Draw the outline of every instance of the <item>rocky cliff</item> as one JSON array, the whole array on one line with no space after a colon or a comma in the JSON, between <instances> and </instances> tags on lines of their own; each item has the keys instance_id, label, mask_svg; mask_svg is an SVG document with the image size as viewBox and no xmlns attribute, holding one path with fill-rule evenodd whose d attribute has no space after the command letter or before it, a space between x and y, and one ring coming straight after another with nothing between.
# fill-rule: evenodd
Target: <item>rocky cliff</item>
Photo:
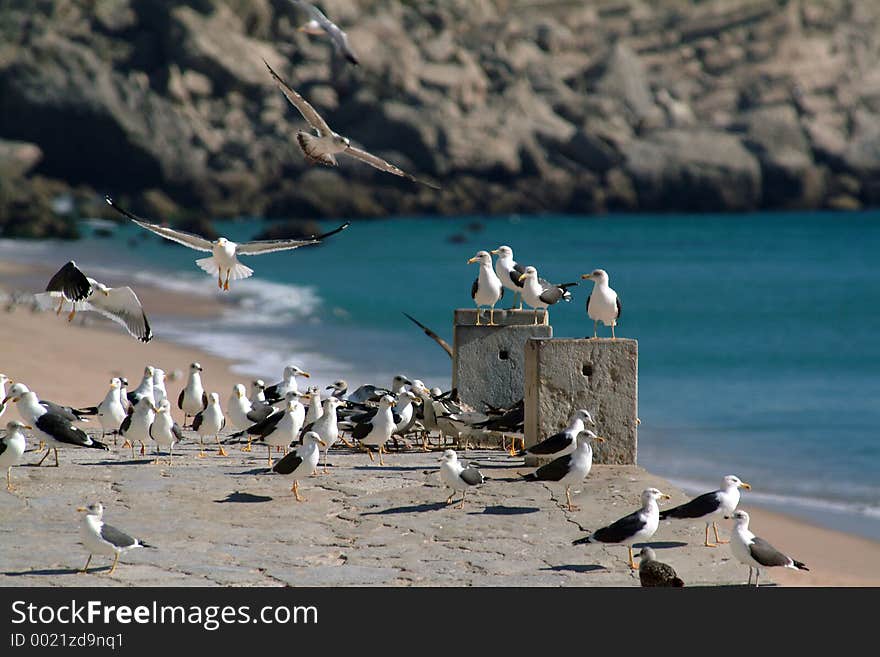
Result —
<instances>
[{"instance_id":1,"label":"rocky cliff","mask_svg":"<svg viewBox=\"0 0 880 657\"><path fill-rule=\"evenodd\" d=\"M762 208L855 208L878 202L880 159L880 3L857 0L570 0L322 0L318 4L347 31L362 64L356 68L336 57L326 40L297 31L300 18L288 0L5 0L0 10L0 228L8 234L71 232L72 227L52 200L69 193L74 212L98 213L103 192L126 198L156 219L188 214L296 217L367 216L407 213L496 213L709 210L734 211ZM348 160L335 169L307 165L292 139L306 124L273 85L261 60L267 61L320 110L334 129L407 169L441 183L440 193Z\"/></svg>"}]
</instances>

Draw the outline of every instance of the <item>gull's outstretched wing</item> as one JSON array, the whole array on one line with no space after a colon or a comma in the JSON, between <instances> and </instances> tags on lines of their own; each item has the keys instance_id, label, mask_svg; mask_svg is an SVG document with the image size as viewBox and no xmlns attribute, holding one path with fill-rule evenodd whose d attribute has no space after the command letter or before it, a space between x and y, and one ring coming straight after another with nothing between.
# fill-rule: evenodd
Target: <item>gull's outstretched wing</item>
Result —
<instances>
[{"instance_id":1,"label":"gull's outstretched wing","mask_svg":"<svg viewBox=\"0 0 880 657\"><path fill-rule=\"evenodd\" d=\"M407 313L402 313L411 321L424 331L424 333L438 344L451 358L453 354L451 346L437 334L432 330Z\"/></svg>"},{"instance_id":2,"label":"gull's outstretched wing","mask_svg":"<svg viewBox=\"0 0 880 657\"><path fill-rule=\"evenodd\" d=\"M255 255L293 249L307 245L316 244L328 237L340 232L349 226L350 222L349 221L332 231L301 240L289 239L252 241L238 244L236 250L236 255Z\"/></svg>"},{"instance_id":3,"label":"gull's outstretched wing","mask_svg":"<svg viewBox=\"0 0 880 657\"><path fill-rule=\"evenodd\" d=\"M153 337L150 325L138 298L132 289L127 287L108 288L106 294L99 289L94 292L84 304L84 310L92 310L124 326L131 335L141 341L146 343Z\"/></svg>"},{"instance_id":4,"label":"gull's outstretched wing","mask_svg":"<svg viewBox=\"0 0 880 657\"><path fill-rule=\"evenodd\" d=\"M312 18L324 31L329 36L333 43L335 49L340 53L352 64L358 65L359 61L349 45L346 33L328 18L315 6L303 0L291 0L291 2L309 13Z\"/></svg>"},{"instance_id":5,"label":"gull's outstretched wing","mask_svg":"<svg viewBox=\"0 0 880 657\"><path fill-rule=\"evenodd\" d=\"M69 261L51 278L46 288L46 292L62 292L66 299L72 301L80 301L86 298L93 289L88 279L79 268L75 265L74 261Z\"/></svg>"},{"instance_id":6,"label":"gull's outstretched wing","mask_svg":"<svg viewBox=\"0 0 880 657\"><path fill-rule=\"evenodd\" d=\"M199 251L212 252L213 248L212 243L204 238L181 230L177 230L151 223L137 217L119 206L109 197L109 196L105 197L106 202L118 212L140 226L162 237Z\"/></svg>"},{"instance_id":7,"label":"gull's outstretched wing","mask_svg":"<svg viewBox=\"0 0 880 657\"><path fill-rule=\"evenodd\" d=\"M303 117L310 125L321 137L333 133L329 126L312 105L293 89L281 78L275 72L267 62L263 60L273 78L280 89L290 103L297 108Z\"/></svg>"},{"instance_id":8,"label":"gull's outstretched wing","mask_svg":"<svg viewBox=\"0 0 880 657\"><path fill-rule=\"evenodd\" d=\"M349 146L343 153L349 155L366 163L376 168L407 179L424 184L434 189L440 189L438 186L415 177L383 159L364 150Z\"/></svg>"}]
</instances>

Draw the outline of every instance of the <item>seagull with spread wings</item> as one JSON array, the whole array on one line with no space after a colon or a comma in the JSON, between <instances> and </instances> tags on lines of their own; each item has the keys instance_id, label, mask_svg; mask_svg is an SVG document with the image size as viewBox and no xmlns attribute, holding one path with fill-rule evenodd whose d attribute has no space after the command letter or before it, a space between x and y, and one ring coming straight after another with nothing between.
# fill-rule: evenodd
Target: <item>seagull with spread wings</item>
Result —
<instances>
[{"instance_id":1,"label":"seagull with spread wings","mask_svg":"<svg viewBox=\"0 0 880 657\"><path fill-rule=\"evenodd\" d=\"M328 237L340 232L349 226L349 222L329 232L301 240L287 239L254 241L243 243L237 243L222 237L212 241L190 233L151 223L139 218L117 205L108 195L106 200L109 205L138 225L164 238L195 250L212 253L210 257L196 260L196 264L208 274L218 274L218 287L228 291L229 281L247 278L253 274L253 270L237 261L239 255L259 255L278 251L295 249L299 247L318 243ZM225 283L223 278L225 272Z\"/></svg>"},{"instance_id":2,"label":"seagull with spread wings","mask_svg":"<svg viewBox=\"0 0 880 657\"><path fill-rule=\"evenodd\" d=\"M86 275L79 269L74 261L69 261L50 279L45 292L34 295L40 307L53 308L57 302L56 314L60 314L66 302L72 306L67 320L72 321L77 311L94 311L123 326L132 336L145 343L152 339L152 330L138 298L134 291L128 286L113 288L107 286Z\"/></svg>"},{"instance_id":3,"label":"seagull with spread wings","mask_svg":"<svg viewBox=\"0 0 880 657\"><path fill-rule=\"evenodd\" d=\"M309 16L309 20L298 29L305 33L319 36L326 34L330 39L336 52L341 55L352 64L358 65L359 61L349 44L346 32L345 32L323 14L317 7L303 0L290 0L292 4L300 8Z\"/></svg>"},{"instance_id":4,"label":"seagull with spread wings","mask_svg":"<svg viewBox=\"0 0 880 657\"><path fill-rule=\"evenodd\" d=\"M351 145L349 138L343 136L333 131L312 105L280 78L268 63L264 61L269 71L278 86L287 99L299 112L315 131L316 136L300 130L297 134L297 142L308 161L329 166L337 166L336 154L348 155L364 162L380 170L424 184L435 189L439 187L417 178L379 157Z\"/></svg>"}]
</instances>

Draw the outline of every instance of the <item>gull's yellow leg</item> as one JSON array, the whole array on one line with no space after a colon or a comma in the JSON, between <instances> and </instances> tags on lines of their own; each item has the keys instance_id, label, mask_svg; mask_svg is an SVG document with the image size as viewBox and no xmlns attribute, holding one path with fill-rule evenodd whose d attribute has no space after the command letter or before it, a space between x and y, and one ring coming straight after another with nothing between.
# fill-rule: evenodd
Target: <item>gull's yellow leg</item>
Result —
<instances>
[{"instance_id":1,"label":"gull's yellow leg","mask_svg":"<svg viewBox=\"0 0 880 657\"><path fill-rule=\"evenodd\" d=\"M68 316L68 321L71 322L75 316L76 312L76 310L75 305L74 307L71 311Z\"/></svg>"},{"instance_id":2,"label":"gull's yellow leg","mask_svg":"<svg viewBox=\"0 0 880 657\"><path fill-rule=\"evenodd\" d=\"M454 496L454 489L447 499L446 502L447 505L451 504L452 501Z\"/></svg>"},{"instance_id":3,"label":"gull's yellow leg","mask_svg":"<svg viewBox=\"0 0 880 657\"><path fill-rule=\"evenodd\" d=\"M229 282L231 271L232 270L228 268L224 285L224 290L228 291L229 287Z\"/></svg>"},{"instance_id":4,"label":"gull's yellow leg","mask_svg":"<svg viewBox=\"0 0 880 657\"><path fill-rule=\"evenodd\" d=\"M222 275L219 269L218 270L218 288L222 289L223 287Z\"/></svg>"},{"instance_id":5,"label":"gull's yellow leg","mask_svg":"<svg viewBox=\"0 0 880 657\"><path fill-rule=\"evenodd\" d=\"M11 481L11 466L9 466L7 470L7 489L10 493L11 492L15 489L14 488Z\"/></svg>"},{"instance_id":6,"label":"gull's yellow leg","mask_svg":"<svg viewBox=\"0 0 880 657\"><path fill-rule=\"evenodd\" d=\"M251 452L252 450L252 437L248 435L248 440L247 445L240 451L247 452Z\"/></svg>"},{"instance_id":7,"label":"gull's yellow leg","mask_svg":"<svg viewBox=\"0 0 880 657\"><path fill-rule=\"evenodd\" d=\"M475 323L476 327L481 325L480 318L480 308L481 307L477 306L476 313L476 319Z\"/></svg>"},{"instance_id":8,"label":"gull's yellow leg","mask_svg":"<svg viewBox=\"0 0 880 657\"><path fill-rule=\"evenodd\" d=\"M462 491L462 498L459 504L454 507L455 508L459 509L463 509L463 507L465 499L466 491Z\"/></svg>"},{"instance_id":9,"label":"gull's yellow leg","mask_svg":"<svg viewBox=\"0 0 880 657\"><path fill-rule=\"evenodd\" d=\"M228 456L219 439L219 435L218 437L217 435L216 440L218 447L218 456L224 457Z\"/></svg>"},{"instance_id":10,"label":"gull's yellow leg","mask_svg":"<svg viewBox=\"0 0 880 657\"><path fill-rule=\"evenodd\" d=\"M299 492L298 485L298 481L295 480L291 491L294 492L295 499L300 502L304 502L308 500L302 497Z\"/></svg>"},{"instance_id":11,"label":"gull's yellow leg","mask_svg":"<svg viewBox=\"0 0 880 657\"><path fill-rule=\"evenodd\" d=\"M729 540L723 540L719 538L717 526L715 521L714 520L712 524L713 526L716 542L718 544L725 544L729 543ZM707 530L708 532L708 527Z\"/></svg>"},{"instance_id":12,"label":"gull's yellow leg","mask_svg":"<svg viewBox=\"0 0 880 657\"><path fill-rule=\"evenodd\" d=\"M41 460L37 463L37 467L41 466L42 464L46 459L49 455L51 451L50 449L47 449L45 454Z\"/></svg>"},{"instance_id":13,"label":"gull's yellow leg","mask_svg":"<svg viewBox=\"0 0 880 657\"><path fill-rule=\"evenodd\" d=\"M382 457L384 450L384 445L380 445L378 450L379 458L379 464L380 466L384 466L384 462L382 458Z\"/></svg>"},{"instance_id":14,"label":"gull's yellow leg","mask_svg":"<svg viewBox=\"0 0 880 657\"><path fill-rule=\"evenodd\" d=\"M109 572L106 574L111 575L114 573L118 563L119 558L119 554L118 551L115 555L113 563Z\"/></svg>"},{"instance_id":15,"label":"gull's yellow leg","mask_svg":"<svg viewBox=\"0 0 880 657\"><path fill-rule=\"evenodd\" d=\"M717 547L717 545L709 542L709 525L710 524L706 523L705 530L705 539L704 546L707 547Z\"/></svg>"},{"instance_id":16,"label":"gull's yellow leg","mask_svg":"<svg viewBox=\"0 0 880 657\"><path fill-rule=\"evenodd\" d=\"M629 558L629 564L632 570L637 570L638 568L634 562L634 558L633 551L631 546L628 546Z\"/></svg>"}]
</instances>

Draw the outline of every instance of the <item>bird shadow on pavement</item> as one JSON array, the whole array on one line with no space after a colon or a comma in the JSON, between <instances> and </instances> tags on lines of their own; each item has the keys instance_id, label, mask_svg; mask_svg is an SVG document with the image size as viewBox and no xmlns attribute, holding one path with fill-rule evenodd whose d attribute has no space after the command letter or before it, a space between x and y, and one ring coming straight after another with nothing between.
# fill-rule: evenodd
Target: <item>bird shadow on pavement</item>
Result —
<instances>
[{"instance_id":1,"label":"bird shadow on pavement","mask_svg":"<svg viewBox=\"0 0 880 657\"><path fill-rule=\"evenodd\" d=\"M424 466L403 466L381 465L364 465L360 466L355 466L351 469L357 470L368 471L414 471L425 470Z\"/></svg>"},{"instance_id":2,"label":"bird shadow on pavement","mask_svg":"<svg viewBox=\"0 0 880 657\"><path fill-rule=\"evenodd\" d=\"M268 496L256 495L248 493L243 493L236 491L237 492L229 493L225 499L214 500L215 503L261 503L270 501L274 498Z\"/></svg>"},{"instance_id":3,"label":"bird shadow on pavement","mask_svg":"<svg viewBox=\"0 0 880 657\"><path fill-rule=\"evenodd\" d=\"M688 543L679 541L659 541L655 542L644 542L636 544L633 544L633 549L644 547L649 547L655 549L667 549L671 548L684 547L688 546Z\"/></svg>"},{"instance_id":4,"label":"bird shadow on pavement","mask_svg":"<svg viewBox=\"0 0 880 657\"><path fill-rule=\"evenodd\" d=\"M601 570L608 570L605 566L594 564L563 564L565 565L560 565L543 568L539 570L560 572L564 571L582 573L586 573Z\"/></svg>"},{"instance_id":5,"label":"bird shadow on pavement","mask_svg":"<svg viewBox=\"0 0 880 657\"><path fill-rule=\"evenodd\" d=\"M129 465L147 465L154 462L154 458L148 458L146 459L137 459L122 461L113 461L105 460L94 462L84 463L81 465L102 466Z\"/></svg>"},{"instance_id":6,"label":"bird shadow on pavement","mask_svg":"<svg viewBox=\"0 0 880 657\"><path fill-rule=\"evenodd\" d=\"M234 475L248 475L271 474L271 469L267 466L257 468L240 472L228 473Z\"/></svg>"},{"instance_id":7,"label":"bird shadow on pavement","mask_svg":"<svg viewBox=\"0 0 880 657\"><path fill-rule=\"evenodd\" d=\"M423 504L397 507L388 508L380 511L362 512L360 515L364 516L369 515L384 515L393 514L416 513L440 510L447 507L446 502L438 502L434 503L427 503Z\"/></svg>"},{"instance_id":8,"label":"bird shadow on pavement","mask_svg":"<svg viewBox=\"0 0 880 657\"><path fill-rule=\"evenodd\" d=\"M520 515L539 512L540 509L536 507L521 507L498 505L484 507L482 512L469 512L469 515L497 515L501 516L512 515Z\"/></svg>"},{"instance_id":9,"label":"bird shadow on pavement","mask_svg":"<svg viewBox=\"0 0 880 657\"><path fill-rule=\"evenodd\" d=\"M12 577L33 575L36 576L48 576L75 575L80 573L80 569L74 568L61 568L57 569L28 570L22 571L8 571L3 573L3 575ZM87 572L92 573L99 571L105 571L110 569L109 565L105 566L92 568Z\"/></svg>"}]
</instances>

